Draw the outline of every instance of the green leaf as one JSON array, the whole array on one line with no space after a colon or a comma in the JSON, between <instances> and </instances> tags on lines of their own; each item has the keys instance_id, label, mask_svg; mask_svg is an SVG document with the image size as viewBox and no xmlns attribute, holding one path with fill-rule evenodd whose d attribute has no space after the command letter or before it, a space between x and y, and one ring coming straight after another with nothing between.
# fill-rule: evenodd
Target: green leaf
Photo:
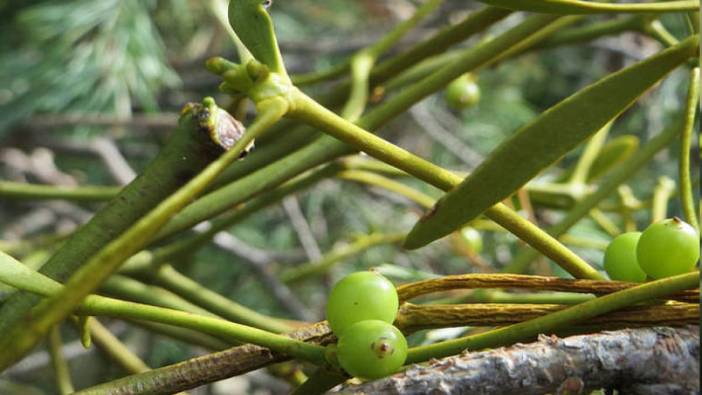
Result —
<instances>
[{"instance_id":1,"label":"green leaf","mask_svg":"<svg viewBox=\"0 0 702 395\"><path fill-rule=\"evenodd\" d=\"M418 248L452 232L508 196L627 109L637 98L671 71L691 57L696 56L699 36L692 36L679 44L648 59L608 76L572 95L546 111L503 143L473 172L463 182L440 199L435 205L414 227L405 240L405 247L411 249Z\"/></svg>"},{"instance_id":2,"label":"green leaf","mask_svg":"<svg viewBox=\"0 0 702 395\"><path fill-rule=\"evenodd\" d=\"M478 0L483 3L494 6L514 10L567 15L578 14L621 13L650 13L691 11L695 11L699 9L699 2L696 0L672 1L666 1L654 3L641 3L609 4L602 2L574 0Z\"/></svg>"},{"instance_id":3,"label":"green leaf","mask_svg":"<svg viewBox=\"0 0 702 395\"><path fill-rule=\"evenodd\" d=\"M230 23L236 34L251 53L255 59L269 67L270 71L276 72L282 75L287 75L277 42L272 21L267 11L265 5L270 3L263 0L231 0L229 4L228 14Z\"/></svg>"}]
</instances>

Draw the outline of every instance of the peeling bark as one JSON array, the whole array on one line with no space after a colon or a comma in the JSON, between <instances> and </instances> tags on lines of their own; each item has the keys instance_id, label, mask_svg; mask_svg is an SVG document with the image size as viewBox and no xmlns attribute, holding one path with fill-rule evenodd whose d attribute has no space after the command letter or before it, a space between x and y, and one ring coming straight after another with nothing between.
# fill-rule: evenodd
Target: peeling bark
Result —
<instances>
[{"instance_id":1,"label":"peeling bark","mask_svg":"<svg viewBox=\"0 0 702 395\"><path fill-rule=\"evenodd\" d=\"M644 395L661 394L700 394L699 371L699 326L674 329L665 327L625 330L562 338L542 335L536 343L516 345L482 352L467 352L457 356L432 361L424 365L413 365L404 372L387 378L358 385L346 385L335 392L345 394L518 394L522 395L552 393L561 394L579 394L602 388L613 388L624 394Z\"/></svg>"}]
</instances>

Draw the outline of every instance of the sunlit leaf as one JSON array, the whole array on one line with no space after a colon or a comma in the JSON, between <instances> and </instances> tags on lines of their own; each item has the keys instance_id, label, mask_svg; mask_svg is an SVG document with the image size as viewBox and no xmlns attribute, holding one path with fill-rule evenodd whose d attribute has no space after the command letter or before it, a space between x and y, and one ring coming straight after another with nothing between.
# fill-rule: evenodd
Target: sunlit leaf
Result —
<instances>
[{"instance_id":1,"label":"sunlit leaf","mask_svg":"<svg viewBox=\"0 0 702 395\"><path fill-rule=\"evenodd\" d=\"M473 172L458 186L446 194L414 227L405 240L405 248L418 248L450 233L507 197L543 170L555 162L628 108L641 95L671 71L697 53L698 37L694 35L677 45L650 58L606 77L572 95L546 111L503 143Z\"/></svg>"}]
</instances>

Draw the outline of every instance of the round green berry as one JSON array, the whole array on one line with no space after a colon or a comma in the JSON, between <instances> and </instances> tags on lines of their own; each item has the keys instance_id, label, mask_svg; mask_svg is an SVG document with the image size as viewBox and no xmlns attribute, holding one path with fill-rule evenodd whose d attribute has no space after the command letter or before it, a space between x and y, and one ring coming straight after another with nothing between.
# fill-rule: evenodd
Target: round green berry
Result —
<instances>
[{"instance_id":1,"label":"round green berry","mask_svg":"<svg viewBox=\"0 0 702 395\"><path fill-rule=\"evenodd\" d=\"M611 280L635 282L643 282L646 278L646 274L638 264L636 248L642 232L629 232L620 235L610 242L606 249L604 257L604 267Z\"/></svg>"},{"instance_id":2,"label":"round green berry","mask_svg":"<svg viewBox=\"0 0 702 395\"><path fill-rule=\"evenodd\" d=\"M370 320L378 320L391 323L395 320L399 304L398 296L394 285L379 273L367 271L350 274L337 283L332 290L327 303L327 318L332 331L339 337L345 329L359 321Z\"/></svg>"},{"instance_id":3,"label":"round green berry","mask_svg":"<svg viewBox=\"0 0 702 395\"><path fill-rule=\"evenodd\" d=\"M345 331L338 341L337 355L339 363L346 372L356 377L370 379L375 379L384 377L394 373L404 364L407 356L407 343L403 334L395 327L383 321L375 320L368 320L355 323Z\"/></svg>"},{"instance_id":4,"label":"round green berry","mask_svg":"<svg viewBox=\"0 0 702 395\"><path fill-rule=\"evenodd\" d=\"M642 233L637 246L637 259L642 270L651 278L659 279L689 272L693 270L700 255L699 233L690 225L676 217L676 218L662 220L651 225Z\"/></svg>"},{"instance_id":5,"label":"round green berry","mask_svg":"<svg viewBox=\"0 0 702 395\"><path fill-rule=\"evenodd\" d=\"M480 87L476 84L475 79L471 74L465 74L449 83L445 91L445 97L448 105L453 109L460 110L471 107L477 104L480 99Z\"/></svg>"}]
</instances>

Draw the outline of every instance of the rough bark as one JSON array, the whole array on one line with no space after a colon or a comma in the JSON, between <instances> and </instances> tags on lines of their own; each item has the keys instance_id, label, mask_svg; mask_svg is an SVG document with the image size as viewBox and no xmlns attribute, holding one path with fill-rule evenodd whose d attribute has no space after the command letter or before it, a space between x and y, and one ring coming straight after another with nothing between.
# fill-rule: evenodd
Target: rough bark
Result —
<instances>
[{"instance_id":1,"label":"rough bark","mask_svg":"<svg viewBox=\"0 0 702 395\"><path fill-rule=\"evenodd\" d=\"M478 395L499 394L585 394L594 389L613 388L624 394L646 395L653 394L699 394L699 326L674 329L665 327L633 329L561 338L542 335L536 343L522 344L481 352L466 352L461 355L432 361L426 365L413 365L404 372L384 379L357 385L346 385L335 392L346 394L474 394Z\"/></svg>"},{"instance_id":2,"label":"rough bark","mask_svg":"<svg viewBox=\"0 0 702 395\"><path fill-rule=\"evenodd\" d=\"M513 324L535 318L564 309L570 306L547 304L482 304L478 303L449 305L439 304L417 305L406 302L401 305L395 325L407 334L423 329L465 326L499 326ZM634 306L593 318L577 328L590 327L612 330L625 328L659 326L679 326L694 325L700 321L700 315L699 304L687 303L670 302L663 304Z\"/></svg>"},{"instance_id":3,"label":"rough bark","mask_svg":"<svg viewBox=\"0 0 702 395\"><path fill-rule=\"evenodd\" d=\"M500 274L466 274L446 276L402 285L397 288L398 294L402 301L406 301L422 295L439 292L463 289L509 288L522 289L532 289L542 291L555 291L589 293L600 295L608 294L639 285L635 283L616 281L607 281L583 279L565 279L556 277L512 274L502 273ZM684 302L698 303L700 299L699 290L689 290L672 295L667 296L667 298Z\"/></svg>"}]
</instances>

